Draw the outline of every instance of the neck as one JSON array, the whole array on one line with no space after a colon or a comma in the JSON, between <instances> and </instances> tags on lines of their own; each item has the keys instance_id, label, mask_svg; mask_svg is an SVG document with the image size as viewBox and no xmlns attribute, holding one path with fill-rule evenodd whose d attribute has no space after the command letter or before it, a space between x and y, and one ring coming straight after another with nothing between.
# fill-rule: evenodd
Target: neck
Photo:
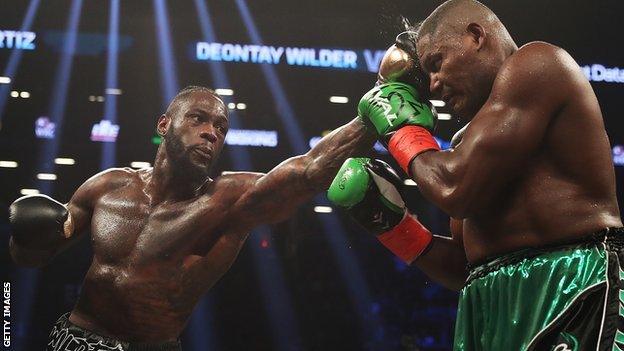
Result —
<instances>
[{"instance_id":1,"label":"neck","mask_svg":"<svg viewBox=\"0 0 624 351\"><path fill-rule=\"evenodd\" d=\"M211 180L208 178L196 178L191 175L192 172L185 172L177 171L172 163L167 157L164 148L164 144L160 146L157 152L152 172L151 177L147 182L145 189L146 194L150 197L151 203L153 205L164 202L173 201L171 202L187 200L200 195L204 185Z\"/></svg>"}]
</instances>

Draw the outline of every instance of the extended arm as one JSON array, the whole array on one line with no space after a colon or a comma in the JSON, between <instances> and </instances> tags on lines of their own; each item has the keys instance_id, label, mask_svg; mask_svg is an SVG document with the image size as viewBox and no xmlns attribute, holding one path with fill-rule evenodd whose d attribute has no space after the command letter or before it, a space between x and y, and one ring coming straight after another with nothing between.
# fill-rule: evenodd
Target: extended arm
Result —
<instances>
[{"instance_id":1,"label":"extended arm","mask_svg":"<svg viewBox=\"0 0 624 351\"><path fill-rule=\"evenodd\" d=\"M285 219L293 213L298 205L310 199L317 193L325 190L344 161L351 156L368 152L374 142L375 137L357 117L349 123L335 130L326 136L313 148L306 154L291 158L283 162L268 173L258 178L247 189L235 205L243 214L240 226L250 228L261 223L271 223L280 221Z\"/></svg>"}]
</instances>

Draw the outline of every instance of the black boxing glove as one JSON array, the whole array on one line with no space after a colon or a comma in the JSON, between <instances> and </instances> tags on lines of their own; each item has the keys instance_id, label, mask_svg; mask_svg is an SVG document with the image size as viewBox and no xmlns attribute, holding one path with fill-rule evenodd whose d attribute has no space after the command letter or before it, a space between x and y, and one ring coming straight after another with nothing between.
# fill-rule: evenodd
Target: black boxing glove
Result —
<instances>
[{"instance_id":1,"label":"black boxing glove","mask_svg":"<svg viewBox=\"0 0 624 351\"><path fill-rule=\"evenodd\" d=\"M397 35L394 44L386 52L381 61L378 73L378 84L394 82L402 82L410 85L417 89L420 98L424 100L430 98L429 85L429 78L420 67L416 46L416 33L412 31L405 31Z\"/></svg>"},{"instance_id":2,"label":"black boxing glove","mask_svg":"<svg viewBox=\"0 0 624 351\"><path fill-rule=\"evenodd\" d=\"M12 237L15 243L26 248L39 249L51 249L55 248L65 240L64 230L64 226L69 214L68 210L66 206L51 198L45 195L32 195L19 198L11 204L9 219L11 229Z\"/></svg>"}]
</instances>

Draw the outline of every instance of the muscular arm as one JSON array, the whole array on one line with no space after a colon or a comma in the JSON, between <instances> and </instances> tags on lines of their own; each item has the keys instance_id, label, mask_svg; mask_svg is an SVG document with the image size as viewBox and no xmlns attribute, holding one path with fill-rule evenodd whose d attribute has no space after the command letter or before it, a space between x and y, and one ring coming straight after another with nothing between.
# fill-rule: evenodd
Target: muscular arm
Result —
<instances>
[{"instance_id":1,"label":"muscular arm","mask_svg":"<svg viewBox=\"0 0 624 351\"><path fill-rule=\"evenodd\" d=\"M50 262L53 257L70 246L77 241L80 236L89 226L93 208L94 200L102 191L109 182L111 174L118 171L113 171L109 170L95 175L78 188L66 206L68 210L68 216L63 226L64 237L60 236L51 243L44 246L39 244L38 241L44 233L29 233L29 242L22 244L17 244L12 236L9 244L11 255L15 263L25 266L34 267L40 267Z\"/></svg>"},{"instance_id":2,"label":"muscular arm","mask_svg":"<svg viewBox=\"0 0 624 351\"><path fill-rule=\"evenodd\" d=\"M562 50L543 43L533 43L522 48L505 62L496 79L489 98L467 128L461 144L455 150L439 152L426 152L415 158L411 165L412 176L424 196L455 218L464 218L484 208L523 168L540 147L550 121L564 105L570 93L571 79L581 79L582 74L573 59Z\"/></svg>"},{"instance_id":3,"label":"muscular arm","mask_svg":"<svg viewBox=\"0 0 624 351\"><path fill-rule=\"evenodd\" d=\"M434 235L431 245L426 253L418 258L414 263L422 271L430 278L436 282L449 289L457 291L462 288L467 277L467 261L463 244L462 220L451 219L450 224L452 238Z\"/></svg>"},{"instance_id":4,"label":"muscular arm","mask_svg":"<svg viewBox=\"0 0 624 351\"><path fill-rule=\"evenodd\" d=\"M317 193L326 189L342 164L347 158L365 153L372 147L375 137L372 133L368 132L364 124L357 118L349 123L335 130L326 136L313 148L306 154L291 158L283 162L268 173L257 178L242 195L235 205L244 215L240 218L240 225L246 228L251 228L258 224L278 222L287 218L294 212L299 204L309 200Z\"/></svg>"}]
</instances>

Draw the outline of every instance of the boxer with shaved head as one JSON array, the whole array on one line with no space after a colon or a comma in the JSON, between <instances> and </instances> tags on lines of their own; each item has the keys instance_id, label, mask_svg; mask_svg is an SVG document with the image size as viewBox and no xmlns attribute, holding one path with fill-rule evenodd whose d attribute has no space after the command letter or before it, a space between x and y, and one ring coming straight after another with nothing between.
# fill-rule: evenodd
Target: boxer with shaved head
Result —
<instances>
[{"instance_id":1,"label":"boxer with shaved head","mask_svg":"<svg viewBox=\"0 0 624 351\"><path fill-rule=\"evenodd\" d=\"M94 254L92 263L84 280L78 301L72 312L59 318L50 335L48 350L181 350L179 336L200 297L214 285L233 263L252 229L259 224L277 222L288 218L300 204L311 199L315 194L326 189L342 162L351 155L370 149L375 138L358 118L326 136L306 154L288 159L267 173L227 172L213 179L208 177L210 166L221 152L228 129L228 110L221 98L211 90L203 87L189 87L179 93L158 121L157 130L164 140L158 149L153 167L138 170L114 168L95 175L79 187L66 205L43 195L29 196L18 199L11 206L12 236L10 242L11 255L16 263L27 266L42 266L90 230Z\"/></svg>"},{"instance_id":2,"label":"boxer with shaved head","mask_svg":"<svg viewBox=\"0 0 624 351\"><path fill-rule=\"evenodd\" d=\"M338 174L370 174L371 182L334 180L346 189L331 187L330 194L337 203L356 211L360 222L367 221L382 242L406 262L415 264L432 278L450 288L461 289L454 344L454 350L624 350L624 233L615 191L615 177L609 142L596 96L579 66L565 50L544 42L532 42L518 47L499 18L483 4L470 0L451 0L442 4L411 33L412 49L408 54L412 67L428 79L428 89L395 80L380 84L364 96L359 105L360 116L375 128L380 140L387 143L391 154L408 176L416 182L422 194L452 217L452 239L433 235L405 212L399 194L390 190L395 183L384 166L366 160L358 162L348 161ZM445 102L455 114L470 124L454 140L454 148L441 152L434 140L435 116L419 103L423 90ZM351 189L373 190L382 195L353 197L339 193ZM375 211L365 212L359 204L364 200Z\"/></svg>"}]
</instances>

